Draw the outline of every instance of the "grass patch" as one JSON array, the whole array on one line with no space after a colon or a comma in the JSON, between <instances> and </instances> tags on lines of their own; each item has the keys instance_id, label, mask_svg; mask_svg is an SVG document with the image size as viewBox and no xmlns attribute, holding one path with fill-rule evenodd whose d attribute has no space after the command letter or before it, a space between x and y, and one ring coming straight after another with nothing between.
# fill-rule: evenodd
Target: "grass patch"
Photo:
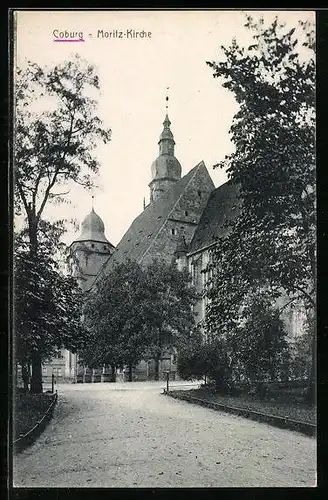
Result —
<instances>
[{"instance_id":1,"label":"grass patch","mask_svg":"<svg viewBox=\"0 0 328 500\"><path fill-rule=\"evenodd\" d=\"M17 392L14 399L13 420L13 438L14 440L25 434L32 429L41 418L42 418L52 401L53 395L48 393L36 394L23 393Z\"/></svg>"},{"instance_id":2,"label":"grass patch","mask_svg":"<svg viewBox=\"0 0 328 500\"><path fill-rule=\"evenodd\" d=\"M288 402L275 400L261 400L253 396L233 396L223 395L215 393L209 389L203 388L198 389L192 389L189 391L183 391L184 395L187 392L192 396L212 402L263 413L270 415L286 418L312 424L316 424L316 407L312 405L295 401Z\"/></svg>"}]
</instances>

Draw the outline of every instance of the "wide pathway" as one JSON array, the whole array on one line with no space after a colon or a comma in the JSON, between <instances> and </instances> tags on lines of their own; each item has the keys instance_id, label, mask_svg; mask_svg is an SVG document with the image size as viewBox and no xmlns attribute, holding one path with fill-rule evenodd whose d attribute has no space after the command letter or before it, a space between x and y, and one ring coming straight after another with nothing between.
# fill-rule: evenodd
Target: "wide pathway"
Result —
<instances>
[{"instance_id":1,"label":"wide pathway","mask_svg":"<svg viewBox=\"0 0 328 500\"><path fill-rule=\"evenodd\" d=\"M136 383L58 385L59 400L52 419L43 433L31 447L14 457L14 487L235 487L300 487L315 486L316 452L316 440L293 431L280 429L164 396L160 393L164 383Z\"/></svg>"}]
</instances>

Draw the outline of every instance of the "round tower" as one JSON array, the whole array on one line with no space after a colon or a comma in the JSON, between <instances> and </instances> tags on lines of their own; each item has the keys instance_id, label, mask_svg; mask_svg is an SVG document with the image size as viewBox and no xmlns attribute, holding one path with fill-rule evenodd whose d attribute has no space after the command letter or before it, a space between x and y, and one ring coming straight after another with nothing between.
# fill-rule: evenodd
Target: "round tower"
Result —
<instances>
[{"instance_id":1,"label":"round tower","mask_svg":"<svg viewBox=\"0 0 328 500\"><path fill-rule=\"evenodd\" d=\"M151 170L152 179L149 184L150 190L150 202L156 199L177 181L181 178L181 166L174 154L175 141L170 127L171 123L167 114L163 123L164 127L159 139L159 155L156 160L152 163Z\"/></svg>"},{"instance_id":2,"label":"round tower","mask_svg":"<svg viewBox=\"0 0 328 500\"><path fill-rule=\"evenodd\" d=\"M83 291L88 290L91 286L100 269L105 262L109 259L115 248L108 240L105 235L105 227L101 218L97 215L92 207L91 212L86 216L81 225L81 235L70 245L70 252L72 275L76 277Z\"/></svg>"}]
</instances>

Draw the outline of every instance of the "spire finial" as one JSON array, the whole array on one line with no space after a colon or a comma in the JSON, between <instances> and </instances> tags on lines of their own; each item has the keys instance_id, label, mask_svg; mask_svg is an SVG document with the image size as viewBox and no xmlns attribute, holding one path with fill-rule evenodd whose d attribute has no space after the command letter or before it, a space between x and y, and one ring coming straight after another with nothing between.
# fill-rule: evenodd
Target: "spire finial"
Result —
<instances>
[{"instance_id":1,"label":"spire finial","mask_svg":"<svg viewBox=\"0 0 328 500\"><path fill-rule=\"evenodd\" d=\"M166 114L168 114L168 109L169 105L168 107L169 101L169 91L170 87L166 87L166 98L165 96L166 104Z\"/></svg>"},{"instance_id":2,"label":"spire finial","mask_svg":"<svg viewBox=\"0 0 328 500\"><path fill-rule=\"evenodd\" d=\"M165 119L163 123L164 127L164 129L169 129L171 123L168 116L169 101L169 97L168 92L170 88L171 87L166 87L166 98L165 96L166 104L166 114Z\"/></svg>"},{"instance_id":3,"label":"spire finial","mask_svg":"<svg viewBox=\"0 0 328 500\"><path fill-rule=\"evenodd\" d=\"M91 206L93 212L94 210L94 202L95 198L93 194L91 198L92 198L91 205L92 203L92 208Z\"/></svg>"}]
</instances>

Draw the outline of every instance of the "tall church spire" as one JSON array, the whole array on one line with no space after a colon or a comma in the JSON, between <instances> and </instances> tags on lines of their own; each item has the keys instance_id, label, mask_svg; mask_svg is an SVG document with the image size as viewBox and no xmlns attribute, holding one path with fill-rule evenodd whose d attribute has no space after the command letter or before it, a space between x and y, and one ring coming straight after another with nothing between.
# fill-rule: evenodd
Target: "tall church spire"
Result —
<instances>
[{"instance_id":1,"label":"tall church spire","mask_svg":"<svg viewBox=\"0 0 328 500\"><path fill-rule=\"evenodd\" d=\"M173 134L170 128L171 123L168 114L168 96L166 96L166 115L163 124L163 130L160 135L158 145L159 143L159 156L153 163L151 167L152 180L149 185L150 189L150 200L152 201L155 199L168 189L174 183L181 178L181 165L174 155L174 149L175 143Z\"/></svg>"}]
</instances>

